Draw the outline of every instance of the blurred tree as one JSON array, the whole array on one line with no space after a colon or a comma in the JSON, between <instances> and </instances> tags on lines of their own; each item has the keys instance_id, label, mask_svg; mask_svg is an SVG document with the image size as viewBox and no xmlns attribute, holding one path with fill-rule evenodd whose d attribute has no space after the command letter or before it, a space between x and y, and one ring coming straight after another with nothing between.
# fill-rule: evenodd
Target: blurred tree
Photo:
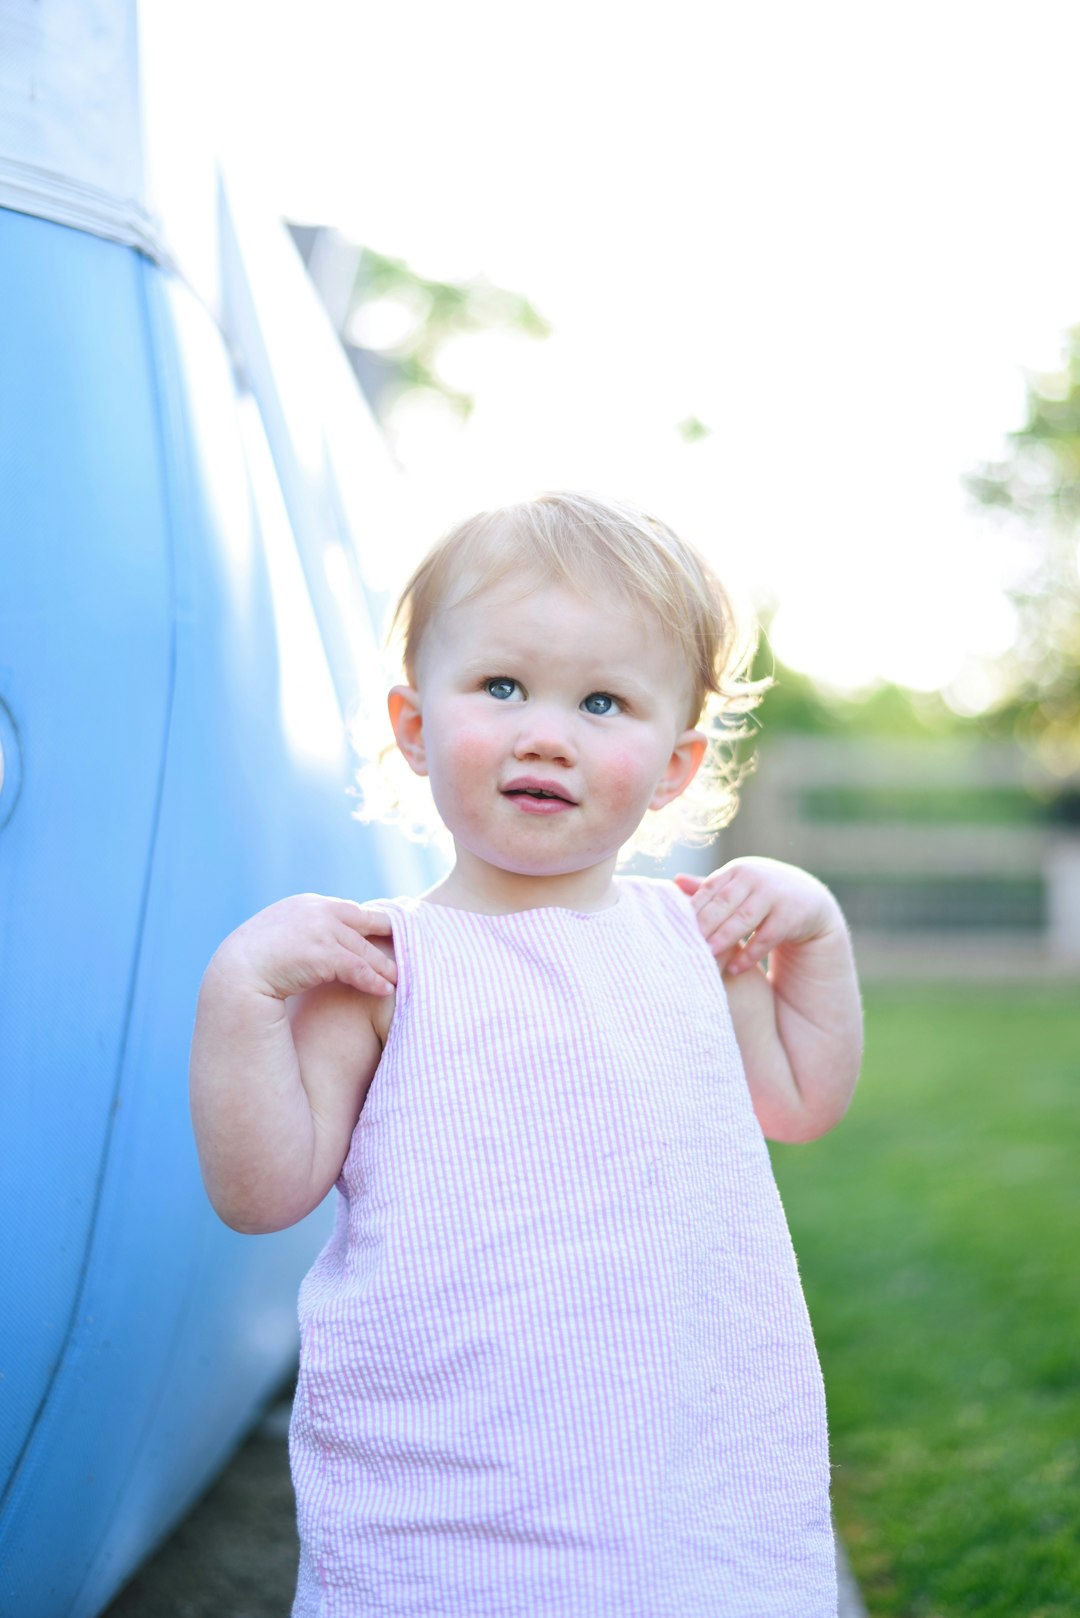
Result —
<instances>
[{"instance_id":1,"label":"blurred tree","mask_svg":"<svg viewBox=\"0 0 1080 1618\"><path fill-rule=\"evenodd\" d=\"M397 402L413 389L425 389L442 398L462 417L468 417L474 402L470 395L449 385L438 373L439 351L449 339L474 332L513 331L538 339L550 335L550 326L525 296L499 287L482 276L462 281L443 281L420 275L403 260L366 247L360 249L345 333L356 370L377 415L385 423Z\"/></svg>"},{"instance_id":2,"label":"blurred tree","mask_svg":"<svg viewBox=\"0 0 1080 1618\"><path fill-rule=\"evenodd\" d=\"M986 463L965 481L978 502L1014 525L1023 537L1027 558L1021 578L1010 592L1018 614L1018 637L1003 663L1006 695L987 718L995 729L1008 727L1062 773L1080 766L1080 415L1080 329L1069 331L1060 370L1031 376L1027 385L1027 419L1023 427L1007 436L1008 449L1002 460Z\"/></svg>"},{"instance_id":3,"label":"blurred tree","mask_svg":"<svg viewBox=\"0 0 1080 1618\"><path fill-rule=\"evenodd\" d=\"M767 637L763 635L752 669L753 678L773 677L774 683L755 712L760 728L754 739L767 747L769 734L790 733L898 738L921 738L960 733L971 729L971 722L954 713L938 692L923 692L882 681L869 690L850 694L832 689L774 659Z\"/></svg>"},{"instance_id":4,"label":"blurred tree","mask_svg":"<svg viewBox=\"0 0 1080 1618\"><path fill-rule=\"evenodd\" d=\"M676 424L676 431L685 443L692 444L712 436L713 429L696 415L692 414L686 417Z\"/></svg>"}]
</instances>

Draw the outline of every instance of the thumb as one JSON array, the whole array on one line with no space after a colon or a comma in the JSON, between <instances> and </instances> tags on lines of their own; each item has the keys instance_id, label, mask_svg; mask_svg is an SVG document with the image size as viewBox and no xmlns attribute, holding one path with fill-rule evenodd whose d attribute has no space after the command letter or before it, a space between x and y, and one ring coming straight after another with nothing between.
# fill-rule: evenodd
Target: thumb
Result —
<instances>
[{"instance_id":1,"label":"thumb","mask_svg":"<svg viewBox=\"0 0 1080 1618\"><path fill-rule=\"evenodd\" d=\"M699 890L703 883L703 878L695 875L680 873L673 878L674 882L686 896L691 897Z\"/></svg>"}]
</instances>

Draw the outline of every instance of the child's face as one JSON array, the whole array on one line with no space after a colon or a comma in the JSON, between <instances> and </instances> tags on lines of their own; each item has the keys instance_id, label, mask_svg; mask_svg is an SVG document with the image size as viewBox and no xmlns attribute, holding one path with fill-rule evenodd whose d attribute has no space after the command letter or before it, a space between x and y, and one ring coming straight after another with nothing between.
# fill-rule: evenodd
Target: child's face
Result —
<instances>
[{"instance_id":1,"label":"child's face","mask_svg":"<svg viewBox=\"0 0 1080 1618\"><path fill-rule=\"evenodd\" d=\"M497 871L539 877L614 868L616 856L649 808L659 808L683 791L701 760L705 738L685 725L691 697L690 678L678 649L649 610L616 600L598 606L564 586L546 582L524 594L507 582L445 609L426 630L416 670L417 691L397 687L390 703L398 741L415 771L429 775L436 807L455 840L458 873L488 882Z\"/></svg>"}]
</instances>

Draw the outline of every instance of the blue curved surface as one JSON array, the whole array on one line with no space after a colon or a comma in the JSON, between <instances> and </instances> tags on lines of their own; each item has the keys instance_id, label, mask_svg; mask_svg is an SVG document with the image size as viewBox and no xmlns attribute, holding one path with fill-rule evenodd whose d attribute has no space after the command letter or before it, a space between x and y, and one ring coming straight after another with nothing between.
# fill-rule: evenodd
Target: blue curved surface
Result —
<instances>
[{"instance_id":1,"label":"blue curved surface","mask_svg":"<svg viewBox=\"0 0 1080 1618\"><path fill-rule=\"evenodd\" d=\"M214 1475L288 1368L295 1350L295 1286L326 1233L328 1208L275 1237L241 1238L216 1221L201 1185L187 1111L186 1058L199 977L217 942L247 914L287 892L313 890L365 895L397 887L381 844L349 821L340 673L328 656L298 556L290 600L272 576L260 516L281 490L255 497L244 401L214 323L180 283L133 251L44 221L0 210L0 300L8 318L0 390L0 714L6 769L0 796L0 1136L5 1142L0 1330L0 1612L26 1618L91 1618ZM287 681L310 664L301 735Z\"/></svg>"}]
</instances>

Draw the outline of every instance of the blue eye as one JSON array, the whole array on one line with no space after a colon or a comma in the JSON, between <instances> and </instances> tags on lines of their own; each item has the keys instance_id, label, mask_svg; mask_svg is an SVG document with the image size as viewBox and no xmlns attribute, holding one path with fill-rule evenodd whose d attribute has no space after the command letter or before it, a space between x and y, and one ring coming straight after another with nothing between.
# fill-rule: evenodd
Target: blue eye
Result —
<instances>
[{"instance_id":1,"label":"blue eye","mask_svg":"<svg viewBox=\"0 0 1080 1618\"><path fill-rule=\"evenodd\" d=\"M584 699L581 706L586 712L595 715L602 716L618 712L620 708L618 701L608 693L598 692L591 694Z\"/></svg>"},{"instance_id":2,"label":"blue eye","mask_svg":"<svg viewBox=\"0 0 1080 1618\"><path fill-rule=\"evenodd\" d=\"M521 696L521 689L517 681L504 677L486 680L483 687L488 694L499 701L509 701Z\"/></svg>"}]
</instances>

